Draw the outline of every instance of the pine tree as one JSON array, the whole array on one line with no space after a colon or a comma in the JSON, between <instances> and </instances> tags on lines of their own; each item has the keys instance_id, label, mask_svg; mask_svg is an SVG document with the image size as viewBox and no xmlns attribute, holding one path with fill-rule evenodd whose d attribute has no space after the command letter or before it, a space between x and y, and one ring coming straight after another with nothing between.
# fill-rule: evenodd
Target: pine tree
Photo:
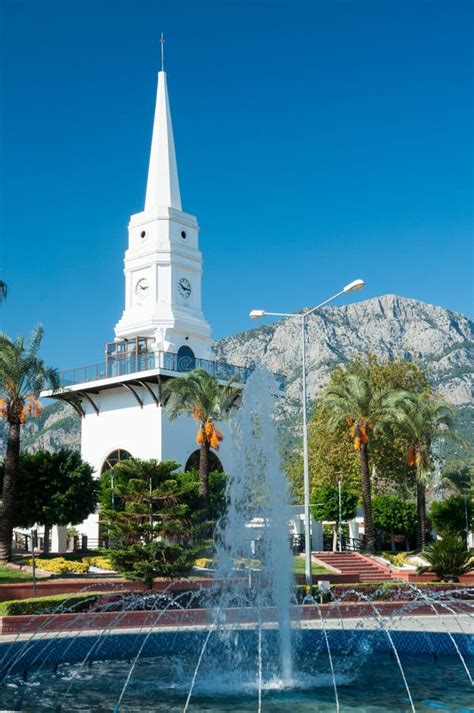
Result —
<instances>
[{"instance_id":1,"label":"pine tree","mask_svg":"<svg viewBox=\"0 0 474 713\"><path fill-rule=\"evenodd\" d=\"M194 562L202 547L194 541L192 522L192 514L185 502L185 495L175 472L178 466L175 462L159 462L155 460L130 459L122 462L101 476L101 523L110 537L110 556L113 566L127 578L139 580L151 588L154 577L167 577L186 576L191 570Z\"/></svg>"}]
</instances>

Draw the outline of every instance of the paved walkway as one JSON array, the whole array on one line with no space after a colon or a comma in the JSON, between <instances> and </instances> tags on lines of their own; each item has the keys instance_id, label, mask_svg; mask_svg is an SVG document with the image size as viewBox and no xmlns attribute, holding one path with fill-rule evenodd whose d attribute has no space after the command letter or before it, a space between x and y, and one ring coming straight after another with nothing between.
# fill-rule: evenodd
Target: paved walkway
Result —
<instances>
[{"instance_id":1,"label":"paved walkway","mask_svg":"<svg viewBox=\"0 0 474 713\"><path fill-rule=\"evenodd\" d=\"M314 619L300 621L295 628L320 630L321 629L339 629L347 631L355 629L359 631L378 630L384 628L390 631L411 631L470 634L472 637L473 631L472 617L466 613L461 613L455 616L448 614L441 617L436 615L415 615L402 617L382 616L378 620L374 617L352 617L344 619L337 618L324 620ZM149 633L151 631L158 633L174 633L178 631L209 631L209 624L190 624L178 627L170 626L132 627L128 628L92 629L83 632L73 631L45 632L1 636L1 644L33 640L66 639L82 636L120 635ZM255 623L235 623L222 626L228 630L255 629ZM263 629L277 629L278 625L272 621L261 625Z\"/></svg>"}]
</instances>

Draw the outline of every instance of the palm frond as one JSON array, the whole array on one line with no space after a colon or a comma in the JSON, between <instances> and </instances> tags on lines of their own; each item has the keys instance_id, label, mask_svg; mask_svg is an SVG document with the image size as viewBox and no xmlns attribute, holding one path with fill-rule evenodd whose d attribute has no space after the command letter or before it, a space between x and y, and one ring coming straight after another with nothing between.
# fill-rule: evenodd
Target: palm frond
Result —
<instances>
[{"instance_id":1,"label":"palm frond","mask_svg":"<svg viewBox=\"0 0 474 713\"><path fill-rule=\"evenodd\" d=\"M230 379L225 385L221 385L218 381L206 371L201 369L197 369L182 377L169 380L164 387L164 394L167 399L166 409L171 420L174 420L182 414L195 414L197 409L201 415L199 419L205 422L211 420L223 420L227 414L240 391L235 385L235 378Z\"/></svg>"},{"instance_id":2,"label":"palm frond","mask_svg":"<svg viewBox=\"0 0 474 713\"><path fill-rule=\"evenodd\" d=\"M45 365L43 360L37 358L44 330L40 324L33 332L28 342L21 337L11 341L5 334L0 335L0 392L6 401L15 405L15 412L19 414L30 394L37 398L42 390L48 387L55 389L59 387L59 377L56 370Z\"/></svg>"}]
</instances>

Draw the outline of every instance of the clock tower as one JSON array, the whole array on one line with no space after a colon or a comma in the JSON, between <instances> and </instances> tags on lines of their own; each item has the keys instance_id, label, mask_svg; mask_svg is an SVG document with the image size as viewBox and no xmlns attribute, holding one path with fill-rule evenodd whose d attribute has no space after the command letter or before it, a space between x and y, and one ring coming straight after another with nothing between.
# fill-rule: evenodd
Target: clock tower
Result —
<instances>
[{"instance_id":1,"label":"clock tower","mask_svg":"<svg viewBox=\"0 0 474 713\"><path fill-rule=\"evenodd\" d=\"M128 248L125 254L125 310L115 328L116 342L146 337L154 350L177 353L185 347L188 354L200 359L213 359L210 341L211 330L201 310L202 257L198 244L199 229L196 218L182 210L172 124L165 71L159 71L158 85L144 210L131 216L128 231Z\"/></svg>"},{"instance_id":2,"label":"clock tower","mask_svg":"<svg viewBox=\"0 0 474 713\"><path fill-rule=\"evenodd\" d=\"M81 417L81 456L92 465L97 476L120 461L132 457L143 459L174 460L187 470L197 468L199 449L196 443L196 424L191 415L185 414L171 422L166 410L164 385L171 379L182 378L195 368L204 369L224 385L231 376L243 384L250 373L248 369L217 360L211 349L210 328L201 310L202 257L198 245L198 226L196 218L182 210L165 71L159 71L158 84L144 211L131 216L124 262L125 284L125 309L115 328L115 339L106 345L105 361L61 372L61 389L43 395L68 402ZM229 469L231 460L231 440L226 422L222 426L224 440L217 454L212 451L212 469ZM98 513L93 513L79 528L80 535L87 538L89 548L103 543Z\"/></svg>"}]
</instances>

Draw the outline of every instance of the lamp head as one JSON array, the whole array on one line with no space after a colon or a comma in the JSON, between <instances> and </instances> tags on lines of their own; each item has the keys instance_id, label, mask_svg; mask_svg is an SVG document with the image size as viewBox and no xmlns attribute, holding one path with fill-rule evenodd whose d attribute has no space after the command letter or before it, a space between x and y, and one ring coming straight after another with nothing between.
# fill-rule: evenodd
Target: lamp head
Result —
<instances>
[{"instance_id":1,"label":"lamp head","mask_svg":"<svg viewBox=\"0 0 474 713\"><path fill-rule=\"evenodd\" d=\"M249 314L250 318L253 319L258 319L264 316L265 312L264 310L252 310Z\"/></svg>"},{"instance_id":2,"label":"lamp head","mask_svg":"<svg viewBox=\"0 0 474 713\"><path fill-rule=\"evenodd\" d=\"M362 289L365 285L365 284L364 280L360 279L356 279L344 287L343 290L344 293L349 292L356 291Z\"/></svg>"}]
</instances>

